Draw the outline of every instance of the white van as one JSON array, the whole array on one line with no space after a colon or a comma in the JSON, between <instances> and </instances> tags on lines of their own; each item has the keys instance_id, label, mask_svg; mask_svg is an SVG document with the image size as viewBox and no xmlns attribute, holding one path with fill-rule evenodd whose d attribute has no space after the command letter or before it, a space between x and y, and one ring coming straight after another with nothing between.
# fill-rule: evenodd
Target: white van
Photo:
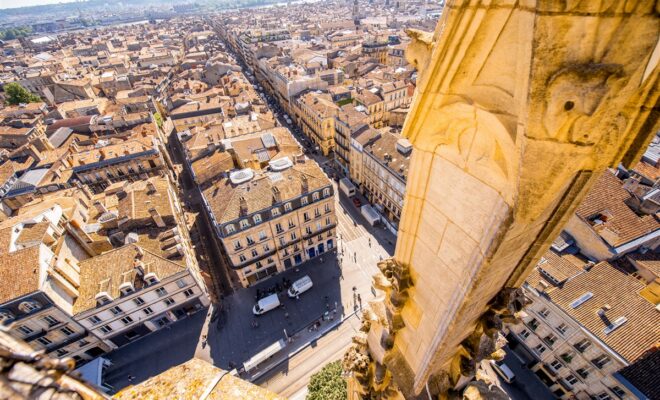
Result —
<instances>
[{"instance_id":1,"label":"white van","mask_svg":"<svg viewBox=\"0 0 660 400\"><path fill-rule=\"evenodd\" d=\"M277 293L270 295L259 300L257 304L253 308L253 313L256 315L261 315L267 312L280 306L280 302Z\"/></svg>"},{"instance_id":2,"label":"white van","mask_svg":"<svg viewBox=\"0 0 660 400\"><path fill-rule=\"evenodd\" d=\"M491 365L497 374L501 376L503 380L510 384L515 380L515 375L511 369L503 362L505 361L500 361L490 360Z\"/></svg>"},{"instance_id":3,"label":"white van","mask_svg":"<svg viewBox=\"0 0 660 400\"><path fill-rule=\"evenodd\" d=\"M314 285L310 277L307 275L295 281L291 286L288 291L288 296L292 298L296 297L302 293L310 289Z\"/></svg>"}]
</instances>

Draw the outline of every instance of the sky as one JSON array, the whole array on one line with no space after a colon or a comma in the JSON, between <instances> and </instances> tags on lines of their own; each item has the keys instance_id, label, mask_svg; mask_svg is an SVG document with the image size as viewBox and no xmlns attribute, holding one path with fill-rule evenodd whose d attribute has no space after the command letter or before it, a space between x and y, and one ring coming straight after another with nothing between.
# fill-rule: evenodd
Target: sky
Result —
<instances>
[{"instance_id":1,"label":"sky","mask_svg":"<svg viewBox=\"0 0 660 400\"><path fill-rule=\"evenodd\" d=\"M75 1L76 0L0 0L0 9L12 8L32 6L38 5L63 3Z\"/></svg>"}]
</instances>

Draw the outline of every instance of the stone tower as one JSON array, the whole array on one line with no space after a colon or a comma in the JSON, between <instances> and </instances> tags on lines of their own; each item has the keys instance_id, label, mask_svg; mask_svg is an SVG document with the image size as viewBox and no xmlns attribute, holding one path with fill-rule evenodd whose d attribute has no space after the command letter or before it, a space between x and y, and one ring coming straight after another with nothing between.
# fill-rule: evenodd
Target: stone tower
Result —
<instances>
[{"instance_id":1,"label":"stone tower","mask_svg":"<svg viewBox=\"0 0 660 400\"><path fill-rule=\"evenodd\" d=\"M625 1L456 0L447 4L434 33L408 32L413 39L406 52L407 59L420 70L417 91L402 133L414 146L395 256L378 264L382 273L373 278L379 295L366 314L364 329L345 358L345 366L354 371L354 382L364 394L390 398L441 397L464 388L474 378L475 364L497 351L495 335L505 321L512 321L523 304L517 288L556 236L599 174L621 163L627 166L638 159L658 127L658 74L660 22L654 0Z\"/></svg>"},{"instance_id":2,"label":"stone tower","mask_svg":"<svg viewBox=\"0 0 660 400\"><path fill-rule=\"evenodd\" d=\"M358 0L353 0L352 11L352 16L355 23L357 26L359 19L359 7Z\"/></svg>"}]
</instances>

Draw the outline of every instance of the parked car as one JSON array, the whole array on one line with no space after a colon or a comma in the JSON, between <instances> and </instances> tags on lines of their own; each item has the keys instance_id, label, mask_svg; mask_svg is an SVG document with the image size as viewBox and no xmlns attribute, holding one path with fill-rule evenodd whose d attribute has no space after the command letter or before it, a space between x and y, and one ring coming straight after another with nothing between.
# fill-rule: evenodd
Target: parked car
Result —
<instances>
[{"instance_id":1,"label":"parked car","mask_svg":"<svg viewBox=\"0 0 660 400\"><path fill-rule=\"evenodd\" d=\"M515 375L511 369L502 361L491 360L490 363L496 373L505 381L510 384L515 380Z\"/></svg>"},{"instance_id":2,"label":"parked car","mask_svg":"<svg viewBox=\"0 0 660 400\"><path fill-rule=\"evenodd\" d=\"M357 207L361 207L361 202L358 197L353 197L352 200L353 204Z\"/></svg>"},{"instance_id":3,"label":"parked car","mask_svg":"<svg viewBox=\"0 0 660 400\"><path fill-rule=\"evenodd\" d=\"M307 275L295 281L291 286L288 291L288 296L292 298L296 297L301 294L310 289L314 285L310 277Z\"/></svg>"},{"instance_id":4,"label":"parked car","mask_svg":"<svg viewBox=\"0 0 660 400\"><path fill-rule=\"evenodd\" d=\"M277 293L270 295L259 300L257 304L253 308L253 314L257 315L261 315L280 306L280 302Z\"/></svg>"}]
</instances>

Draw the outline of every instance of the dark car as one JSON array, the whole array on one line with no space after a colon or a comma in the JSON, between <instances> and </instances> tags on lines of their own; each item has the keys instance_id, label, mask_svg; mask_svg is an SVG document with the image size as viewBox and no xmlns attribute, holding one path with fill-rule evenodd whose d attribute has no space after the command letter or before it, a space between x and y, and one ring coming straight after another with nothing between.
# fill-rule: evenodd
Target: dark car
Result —
<instances>
[{"instance_id":1,"label":"dark car","mask_svg":"<svg viewBox=\"0 0 660 400\"><path fill-rule=\"evenodd\" d=\"M357 207L361 207L361 200L360 202L359 198L355 197L352 200L353 204Z\"/></svg>"}]
</instances>

